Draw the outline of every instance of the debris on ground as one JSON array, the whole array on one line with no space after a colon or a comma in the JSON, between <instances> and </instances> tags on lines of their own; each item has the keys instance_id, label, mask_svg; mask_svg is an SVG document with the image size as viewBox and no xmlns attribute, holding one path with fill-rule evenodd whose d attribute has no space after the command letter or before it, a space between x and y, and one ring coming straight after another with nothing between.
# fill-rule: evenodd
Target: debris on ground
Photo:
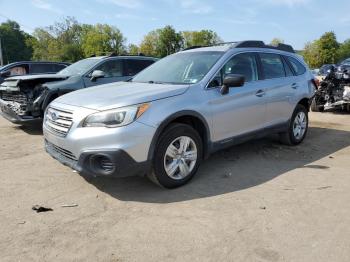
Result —
<instances>
[{"instance_id":1,"label":"debris on ground","mask_svg":"<svg viewBox=\"0 0 350 262\"><path fill-rule=\"evenodd\" d=\"M332 188L332 186L323 186L325 187L320 187L316 189L318 190L322 190L330 188Z\"/></svg>"},{"instance_id":2,"label":"debris on ground","mask_svg":"<svg viewBox=\"0 0 350 262\"><path fill-rule=\"evenodd\" d=\"M265 206L261 206L260 209L265 210L266 210L266 207Z\"/></svg>"},{"instance_id":3,"label":"debris on ground","mask_svg":"<svg viewBox=\"0 0 350 262\"><path fill-rule=\"evenodd\" d=\"M76 207L79 205L77 204L65 204L61 205L61 207Z\"/></svg>"},{"instance_id":4,"label":"debris on ground","mask_svg":"<svg viewBox=\"0 0 350 262\"><path fill-rule=\"evenodd\" d=\"M53 211L53 209L51 208L49 208L37 205L34 205L32 208L32 210L36 211L37 213L44 212Z\"/></svg>"}]
</instances>

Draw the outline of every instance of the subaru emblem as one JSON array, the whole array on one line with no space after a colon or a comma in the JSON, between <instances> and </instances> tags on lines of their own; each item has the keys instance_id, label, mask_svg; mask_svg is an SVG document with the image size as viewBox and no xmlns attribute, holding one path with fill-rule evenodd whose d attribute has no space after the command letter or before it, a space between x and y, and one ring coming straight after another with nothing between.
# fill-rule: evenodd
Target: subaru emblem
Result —
<instances>
[{"instance_id":1,"label":"subaru emblem","mask_svg":"<svg viewBox=\"0 0 350 262\"><path fill-rule=\"evenodd\" d=\"M51 118L54 122L55 121L58 119L58 115L54 112L51 112Z\"/></svg>"}]
</instances>

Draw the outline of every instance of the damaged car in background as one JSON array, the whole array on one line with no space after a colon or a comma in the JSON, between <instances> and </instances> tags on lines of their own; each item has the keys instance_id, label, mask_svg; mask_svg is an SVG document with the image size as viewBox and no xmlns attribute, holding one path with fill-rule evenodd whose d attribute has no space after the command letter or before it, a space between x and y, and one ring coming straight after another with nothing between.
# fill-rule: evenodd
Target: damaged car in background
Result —
<instances>
[{"instance_id":1,"label":"damaged car in background","mask_svg":"<svg viewBox=\"0 0 350 262\"><path fill-rule=\"evenodd\" d=\"M49 103L58 97L67 93L80 89L109 83L128 80L142 70L155 62L157 59L151 57L139 56L117 56L113 55L107 56L92 57L81 60L67 67L56 74L31 75L11 77L6 79L0 86L0 115L15 124L26 124L37 120L41 120L44 112ZM62 119L62 126L66 125Z\"/></svg>"},{"instance_id":2,"label":"damaged car in background","mask_svg":"<svg viewBox=\"0 0 350 262\"><path fill-rule=\"evenodd\" d=\"M321 112L325 110L338 109L346 110L350 112L350 71L346 69L342 70L336 69L334 66L329 69L328 73L323 81L321 81L317 89L314 97L311 104L311 110L317 112Z\"/></svg>"}]
</instances>

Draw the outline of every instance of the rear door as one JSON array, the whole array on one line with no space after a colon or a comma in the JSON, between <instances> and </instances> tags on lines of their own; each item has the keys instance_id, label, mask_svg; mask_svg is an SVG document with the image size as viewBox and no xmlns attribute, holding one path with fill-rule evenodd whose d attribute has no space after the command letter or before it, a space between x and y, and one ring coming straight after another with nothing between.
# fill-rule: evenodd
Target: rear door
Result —
<instances>
[{"instance_id":1,"label":"rear door","mask_svg":"<svg viewBox=\"0 0 350 262\"><path fill-rule=\"evenodd\" d=\"M209 105L212 113L213 129L214 141L220 141L261 129L264 127L266 114L266 102L264 92L260 85L256 54L254 53L241 53L233 56L224 66L211 82L207 91ZM245 86L230 88L228 95L222 95L219 90L223 80L227 74L240 74L245 76Z\"/></svg>"},{"instance_id":2,"label":"rear door","mask_svg":"<svg viewBox=\"0 0 350 262\"><path fill-rule=\"evenodd\" d=\"M261 69L264 78L263 85L266 91L266 100L267 104L266 111L266 126L268 127L284 123L290 118L293 111L293 104L292 100L295 95L297 87L297 83L295 81L295 77L289 65L286 63L281 55L274 53L259 53Z\"/></svg>"}]
</instances>

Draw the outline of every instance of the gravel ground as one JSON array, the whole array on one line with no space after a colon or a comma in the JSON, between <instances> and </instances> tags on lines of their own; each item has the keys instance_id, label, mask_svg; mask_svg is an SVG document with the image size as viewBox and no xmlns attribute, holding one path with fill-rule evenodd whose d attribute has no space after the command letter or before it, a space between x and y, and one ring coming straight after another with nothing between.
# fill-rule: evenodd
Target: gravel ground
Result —
<instances>
[{"instance_id":1,"label":"gravel ground","mask_svg":"<svg viewBox=\"0 0 350 262\"><path fill-rule=\"evenodd\" d=\"M43 151L43 138L40 128L29 128L17 127L0 118L0 261L232 261L325 261L348 262L350 258L350 115L327 113L310 113L311 125L306 141L298 147L283 146L276 142L274 137L250 142L216 153L206 161L190 184L175 190L160 189L144 178L136 177L121 179L85 179L54 160ZM36 204L52 208L52 212L36 213L30 208ZM65 204L79 204L75 207L60 207Z\"/></svg>"}]
</instances>

